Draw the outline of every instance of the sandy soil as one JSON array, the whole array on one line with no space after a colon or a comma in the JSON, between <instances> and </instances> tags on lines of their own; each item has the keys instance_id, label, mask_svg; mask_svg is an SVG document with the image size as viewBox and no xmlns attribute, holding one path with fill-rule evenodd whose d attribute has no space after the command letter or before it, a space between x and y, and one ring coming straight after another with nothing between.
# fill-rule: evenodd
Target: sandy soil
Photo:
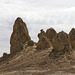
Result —
<instances>
[{"instance_id":1,"label":"sandy soil","mask_svg":"<svg viewBox=\"0 0 75 75\"><path fill-rule=\"evenodd\" d=\"M41 50L36 50L36 46L32 46L34 47L25 47L25 49L15 55L16 56L10 57L6 60L0 63L0 75L75 75L75 52L74 52L70 55L64 55L56 59L50 59L49 55L50 51L51 53L52 47L44 50L39 51Z\"/></svg>"}]
</instances>

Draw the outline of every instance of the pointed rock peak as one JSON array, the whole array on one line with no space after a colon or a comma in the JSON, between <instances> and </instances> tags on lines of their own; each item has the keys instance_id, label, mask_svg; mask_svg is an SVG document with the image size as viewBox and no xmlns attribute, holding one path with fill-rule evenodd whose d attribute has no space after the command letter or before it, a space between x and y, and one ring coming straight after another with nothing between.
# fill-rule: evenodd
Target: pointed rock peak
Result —
<instances>
[{"instance_id":1,"label":"pointed rock peak","mask_svg":"<svg viewBox=\"0 0 75 75\"><path fill-rule=\"evenodd\" d=\"M20 31L25 31L26 34L28 34L28 31L26 23L24 22L23 21L19 16L15 21L13 27L13 32Z\"/></svg>"},{"instance_id":2,"label":"pointed rock peak","mask_svg":"<svg viewBox=\"0 0 75 75\"><path fill-rule=\"evenodd\" d=\"M55 32L55 29L51 27L48 29L46 30L54 30Z\"/></svg>"},{"instance_id":3,"label":"pointed rock peak","mask_svg":"<svg viewBox=\"0 0 75 75\"><path fill-rule=\"evenodd\" d=\"M57 34L68 34L66 32L62 31Z\"/></svg>"},{"instance_id":4,"label":"pointed rock peak","mask_svg":"<svg viewBox=\"0 0 75 75\"><path fill-rule=\"evenodd\" d=\"M40 33L43 33L41 34L45 35L45 31L42 29L41 28Z\"/></svg>"},{"instance_id":5,"label":"pointed rock peak","mask_svg":"<svg viewBox=\"0 0 75 75\"><path fill-rule=\"evenodd\" d=\"M75 30L75 28L72 28L72 30Z\"/></svg>"},{"instance_id":6,"label":"pointed rock peak","mask_svg":"<svg viewBox=\"0 0 75 75\"><path fill-rule=\"evenodd\" d=\"M42 38L40 37L45 36L45 31L42 29L41 28L39 35L38 33L38 38Z\"/></svg>"},{"instance_id":7,"label":"pointed rock peak","mask_svg":"<svg viewBox=\"0 0 75 75\"><path fill-rule=\"evenodd\" d=\"M70 40L71 45L74 50L75 50L75 29L73 27L69 34Z\"/></svg>"},{"instance_id":8,"label":"pointed rock peak","mask_svg":"<svg viewBox=\"0 0 75 75\"><path fill-rule=\"evenodd\" d=\"M51 27L48 29L53 29L53 30L55 29Z\"/></svg>"},{"instance_id":9,"label":"pointed rock peak","mask_svg":"<svg viewBox=\"0 0 75 75\"><path fill-rule=\"evenodd\" d=\"M64 33L63 29L61 32L62 33Z\"/></svg>"},{"instance_id":10,"label":"pointed rock peak","mask_svg":"<svg viewBox=\"0 0 75 75\"><path fill-rule=\"evenodd\" d=\"M52 28L47 29L46 32L47 33L51 32L56 33L55 29L51 27Z\"/></svg>"},{"instance_id":11,"label":"pointed rock peak","mask_svg":"<svg viewBox=\"0 0 75 75\"><path fill-rule=\"evenodd\" d=\"M43 32L45 30L41 29L40 32Z\"/></svg>"},{"instance_id":12,"label":"pointed rock peak","mask_svg":"<svg viewBox=\"0 0 75 75\"><path fill-rule=\"evenodd\" d=\"M75 28L72 28L69 34L75 34Z\"/></svg>"},{"instance_id":13,"label":"pointed rock peak","mask_svg":"<svg viewBox=\"0 0 75 75\"><path fill-rule=\"evenodd\" d=\"M18 22L24 21L19 17L15 20L18 21L20 21Z\"/></svg>"},{"instance_id":14,"label":"pointed rock peak","mask_svg":"<svg viewBox=\"0 0 75 75\"><path fill-rule=\"evenodd\" d=\"M75 34L75 28L71 28L73 29L69 32L74 32Z\"/></svg>"}]
</instances>

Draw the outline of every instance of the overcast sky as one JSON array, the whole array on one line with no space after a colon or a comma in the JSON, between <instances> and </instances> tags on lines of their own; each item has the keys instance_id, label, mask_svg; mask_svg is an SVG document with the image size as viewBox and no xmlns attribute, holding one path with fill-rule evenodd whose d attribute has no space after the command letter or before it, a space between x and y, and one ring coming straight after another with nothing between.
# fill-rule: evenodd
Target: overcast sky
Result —
<instances>
[{"instance_id":1,"label":"overcast sky","mask_svg":"<svg viewBox=\"0 0 75 75\"><path fill-rule=\"evenodd\" d=\"M0 0L0 57L4 51L5 52L9 53L10 51L10 38L12 31L14 22L17 17L21 17L22 18L24 22L26 22L29 32L30 36L31 36L32 40L36 41L38 40L37 35L40 31L40 29L44 29L45 30L51 27L52 27L58 32L62 31L63 30L68 33L70 32L68 31L72 30L70 29L74 27L75 29L75 0Z\"/></svg>"}]
</instances>

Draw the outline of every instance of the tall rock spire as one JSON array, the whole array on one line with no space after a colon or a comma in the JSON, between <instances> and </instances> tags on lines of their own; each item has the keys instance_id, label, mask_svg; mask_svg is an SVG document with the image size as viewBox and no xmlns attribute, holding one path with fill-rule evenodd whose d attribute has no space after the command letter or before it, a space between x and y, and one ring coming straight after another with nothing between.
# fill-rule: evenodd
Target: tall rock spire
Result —
<instances>
[{"instance_id":1,"label":"tall rock spire","mask_svg":"<svg viewBox=\"0 0 75 75\"><path fill-rule=\"evenodd\" d=\"M13 54L21 50L23 50L23 46L25 42L26 44L26 41L28 41L32 39L30 38L28 30L26 25L20 17L18 17L15 22L13 28L13 32L10 39L10 45L11 45L10 49L10 53Z\"/></svg>"}]
</instances>

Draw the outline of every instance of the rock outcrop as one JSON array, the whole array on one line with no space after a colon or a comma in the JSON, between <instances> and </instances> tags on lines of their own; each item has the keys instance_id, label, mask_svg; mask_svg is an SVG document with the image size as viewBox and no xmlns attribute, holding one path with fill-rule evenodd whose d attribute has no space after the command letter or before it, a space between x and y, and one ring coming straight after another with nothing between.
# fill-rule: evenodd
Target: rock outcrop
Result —
<instances>
[{"instance_id":1,"label":"rock outcrop","mask_svg":"<svg viewBox=\"0 0 75 75\"><path fill-rule=\"evenodd\" d=\"M31 40L30 36L29 35L28 30L26 25L21 18L18 17L15 22L13 28L13 32L10 39L10 46L11 44L10 50L10 54L13 54L23 49L23 44L24 46L25 42Z\"/></svg>"},{"instance_id":2,"label":"rock outcrop","mask_svg":"<svg viewBox=\"0 0 75 75\"><path fill-rule=\"evenodd\" d=\"M43 49L48 48L52 46L51 42L49 41L45 35L45 33L42 29L41 31L38 35L39 40L37 44L37 49Z\"/></svg>"},{"instance_id":3,"label":"rock outcrop","mask_svg":"<svg viewBox=\"0 0 75 75\"><path fill-rule=\"evenodd\" d=\"M69 37L68 34L62 31L63 32L60 32L54 37L52 41L53 49L56 51L60 52L63 51L61 52L66 51L71 51L72 50Z\"/></svg>"},{"instance_id":4,"label":"rock outcrop","mask_svg":"<svg viewBox=\"0 0 75 75\"><path fill-rule=\"evenodd\" d=\"M0 62L2 62L8 59L10 55L10 54L5 53L4 52L2 57L0 57Z\"/></svg>"},{"instance_id":5,"label":"rock outcrop","mask_svg":"<svg viewBox=\"0 0 75 75\"><path fill-rule=\"evenodd\" d=\"M62 56L67 53L68 54L70 54L72 52L72 48L70 42L70 40L68 34L62 31L63 32L60 32L53 38L52 43L53 49L49 55L49 57L55 59L56 58L60 58L58 57Z\"/></svg>"},{"instance_id":6,"label":"rock outcrop","mask_svg":"<svg viewBox=\"0 0 75 75\"><path fill-rule=\"evenodd\" d=\"M3 53L3 58L7 58L9 55L7 53Z\"/></svg>"},{"instance_id":7,"label":"rock outcrop","mask_svg":"<svg viewBox=\"0 0 75 75\"><path fill-rule=\"evenodd\" d=\"M28 46L33 46L34 44L35 43L31 40L30 39L27 43Z\"/></svg>"},{"instance_id":8,"label":"rock outcrop","mask_svg":"<svg viewBox=\"0 0 75 75\"><path fill-rule=\"evenodd\" d=\"M56 36L57 33L56 32L53 28L49 28L48 30L47 28L46 35L47 39L48 38L51 43L52 43L52 39Z\"/></svg>"},{"instance_id":9,"label":"rock outcrop","mask_svg":"<svg viewBox=\"0 0 75 75\"><path fill-rule=\"evenodd\" d=\"M75 29L73 27L69 34L70 40L71 45L74 50L75 50Z\"/></svg>"}]
</instances>

